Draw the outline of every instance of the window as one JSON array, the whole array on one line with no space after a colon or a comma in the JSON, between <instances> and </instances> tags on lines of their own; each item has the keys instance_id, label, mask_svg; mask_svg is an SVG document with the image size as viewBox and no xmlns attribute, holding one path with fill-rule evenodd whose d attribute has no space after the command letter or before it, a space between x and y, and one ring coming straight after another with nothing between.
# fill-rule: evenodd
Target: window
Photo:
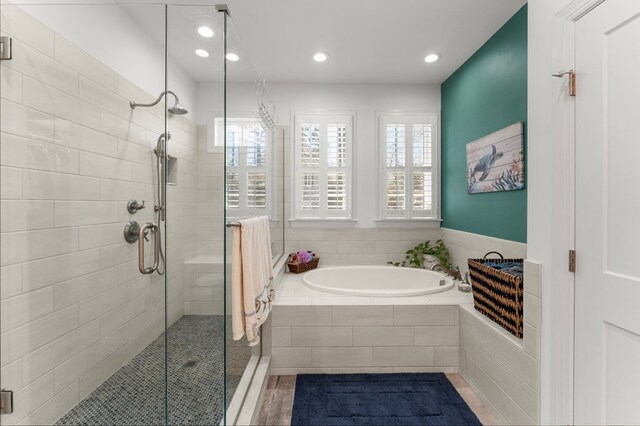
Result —
<instances>
[{"instance_id":1,"label":"window","mask_svg":"<svg viewBox=\"0 0 640 426\"><path fill-rule=\"evenodd\" d=\"M352 184L353 116L349 114L335 115L323 114L295 115L294 162L294 199L295 219L352 219L352 203L351 188Z\"/></svg>"},{"instance_id":2,"label":"window","mask_svg":"<svg viewBox=\"0 0 640 426\"><path fill-rule=\"evenodd\" d=\"M379 144L381 148L382 170L381 201L382 219L438 219L437 163L438 159L438 114L381 114L380 121Z\"/></svg>"},{"instance_id":3,"label":"window","mask_svg":"<svg viewBox=\"0 0 640 426\"><path fill-rule=\"evenodd\" d=\"M258 119L252 118L227 118L226 145L226 188L227 192L226 207L230 216L239 217L269 214L268 178L270 170L269 147L269 139L268 134ZM224 136L224 127L222 118L216 118L217 140L219 144Z\"/></svg>"}]
</instances>

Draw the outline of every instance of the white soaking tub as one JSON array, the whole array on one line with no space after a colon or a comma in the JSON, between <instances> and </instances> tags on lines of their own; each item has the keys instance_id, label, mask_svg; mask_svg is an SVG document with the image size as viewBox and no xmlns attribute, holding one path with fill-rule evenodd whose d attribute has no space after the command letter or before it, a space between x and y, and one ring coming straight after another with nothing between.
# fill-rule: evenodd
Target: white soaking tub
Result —
<instances>
[{"instance_id":1,"label":"white soaking tub","mask_svg":"<svg viewBox=\"0 0 640 426\"><path fill-rule=\"evenodd\" d=\"M451 289L454 285L453 279L437 272L421 269L396 267L392 266L347 266L343 267L330 267L317 269L307 272L303 276L303 281L307 286L324 292L357 296L388 297L404 297L431 294L445 291Z\"/></svg>"}]
</instances>

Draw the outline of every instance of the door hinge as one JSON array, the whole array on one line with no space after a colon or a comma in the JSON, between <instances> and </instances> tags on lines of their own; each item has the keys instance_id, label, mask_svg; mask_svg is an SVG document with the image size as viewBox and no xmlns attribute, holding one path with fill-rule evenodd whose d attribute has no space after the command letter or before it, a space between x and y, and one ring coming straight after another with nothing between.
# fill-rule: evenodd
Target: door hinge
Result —
<instances>
[{"instance_id":1,"label":"door hinge","mask_svg":"<svg viewBox=\"0 0 640 426\"><path fill-rule=\"evenodd\" d=\"M576 272L576 254L575 250L569 250L569 271L572 272Z\"/></svg>"},{"instance_id":2,"label":"door hinge","mask_svg":"<svg viewBox=\"0 0 640 426\"><path fill-rule=\"evenodd\" d=\"M0 414L9 414L13 413L13 391L1 389L0 394Z\"/></svg>"},{"instance_id":3,"label":"door hinge","mask_svg":"<svg viewBox=\"0 0 640 426\"><path fill-rule=\"evenodd\" d=\"M8 36L1 36L0 39L0 60L11 60L12 58L12 38Z\"/></svg>"},{"instance_id":4,"label":"door hinge","mask_svg":"<svg viewBox=\"0 0 640 426\"><path fill-rule=\"evenodd\" d=\"M568 71L560 71L557 73L551 75L554 77L560 78L565 76L566 75L570 76L569 77L569 95L573 97L577 96L576 95L576 74L574 70L570 70Z\"/></svg>"}]
</instances>

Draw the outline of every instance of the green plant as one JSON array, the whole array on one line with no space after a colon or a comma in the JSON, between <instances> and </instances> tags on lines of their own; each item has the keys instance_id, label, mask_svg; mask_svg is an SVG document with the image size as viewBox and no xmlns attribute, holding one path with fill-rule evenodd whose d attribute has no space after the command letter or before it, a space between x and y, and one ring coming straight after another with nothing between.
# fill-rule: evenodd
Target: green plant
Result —
<instances>
[{"instance_id":1,"label":"green plant","mask_svg":"<svg viewBox=\"0 0 640 426\"><path fill-rule=\"evenodd\" d=\"M432 247L430 240L419 244L406 252L405 260L398 262L387 262L388 264L399 267L403 267L420 268L422 265L422 259L424 255L430 255L435 256L444 267L450 269L451 265L449 259L449 252L442 240L437 240L435 244Z\"/></svg>"}]
</instances>

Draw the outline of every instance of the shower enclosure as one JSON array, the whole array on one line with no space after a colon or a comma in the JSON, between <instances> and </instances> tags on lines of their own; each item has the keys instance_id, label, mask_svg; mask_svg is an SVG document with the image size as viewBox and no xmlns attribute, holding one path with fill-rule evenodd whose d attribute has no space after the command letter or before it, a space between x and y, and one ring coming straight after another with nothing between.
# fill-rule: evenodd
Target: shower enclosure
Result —
<instances>
[{"instance_id":1,"label":"shower enclosure","mask_svg":"<svg viewBox=\"0 0 640 426\"><path fill-rule=\"evenodd\" d=\"M0 424L234 424L261 350L243 340L235 342L230 337L230 237L225 223L247 216L266 214L271 218L274 262L282 255L283 228L281 187L283 150L273 134L273 110L260 89L255 109L227 112L228 81L260 81L226 6L116 3L98 4L41 4L16 2L0 4L2 47L0 63L0 115L1 223L0 386L3 390Z\"/></svg>"}]
</instances>

